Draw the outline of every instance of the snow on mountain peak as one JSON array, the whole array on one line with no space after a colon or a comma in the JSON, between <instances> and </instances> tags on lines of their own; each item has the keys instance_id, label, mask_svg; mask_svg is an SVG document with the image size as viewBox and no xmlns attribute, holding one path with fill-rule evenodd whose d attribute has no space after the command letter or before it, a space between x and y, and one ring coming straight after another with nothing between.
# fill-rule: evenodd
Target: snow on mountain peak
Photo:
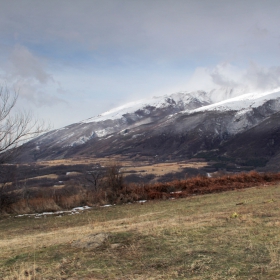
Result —
<instances>
[{"instance_id":1,"label":"snow on mountain peak","mask_svg":"<svg viewBox=\"0 0 280 280\"><path fill-rule=\"evenodd\" d=\"M125 114L130 114L142 109L143 110L148 107L163 108L167 107L171 105L176 106L180 106L184 108L193 101L195 100L199 103L204 104L210 104L211 102L206 93L202 91L198 91L194 92L179 92L168 95L160 96L144 99L139 100L134 102L130 102L121 106L114 108L99 115L95 117L82 121L81 123L85 123L98 122L108 120L113 120L122 118Z\"/></svg>"},{"instance_id":2,"label":"snow on mountain peak","mask_svg":"<svg viewBox=\"0 0 280 280\"><path fill-rule=\"evenodd\" d=\"M267 101L270 100L280 98L280 88L278 88L271 91L265 92L252 92L245 94L240 95L212 104L195 109L190 111L190 113L206 111L218 111L216 110L223 111L236 110L241 110L259 107Z\"/></svg>"},{"instance_id":3,"label":"snow on mountain peak","mask_svg":"<svg viewBox=\"0 0 280 280\"><path fill-rule=\"evenodd\" d=\"M247 89L245 88L221 88L219 89L215 89L208 92L203 91L185 92L178 92L167 95L160 96L143 99L134 102L130 102L121 106L114 108L95 117L90 118L81 122L82 123L89 123L110 120L122 119L128 114L133 114L140 110L144 111L146 115L150 113L151 108L157 109L171 107L177 108L180 112L190 113L215 110L239 110L261 106L266 100L280 98L280 87L272 91L259 93L260 92L254 92L246 93Z\"/></svg>"}]
</instances>

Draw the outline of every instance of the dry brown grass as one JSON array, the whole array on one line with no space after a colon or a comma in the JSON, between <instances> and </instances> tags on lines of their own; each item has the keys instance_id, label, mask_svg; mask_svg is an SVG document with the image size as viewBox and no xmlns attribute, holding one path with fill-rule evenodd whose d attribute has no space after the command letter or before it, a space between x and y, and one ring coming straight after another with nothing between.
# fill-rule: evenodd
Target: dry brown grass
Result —
<instances>
[{"instance_id":1,"label":"dry brown grass","mask_svg":"<svg viewBox=\"0 0 280 280\"><path fill-rule=\"evenodd\" d=\"M152 174L158 176L162 176L169 173L174 173L181 172L186 168L194 168L198 169L207 166L207 162L193 162L187 163L181 162L183 163L172 162L174 163L165 163L153 164L149 164L138 166L129 166L122 168L122 171L127 175L134 173L142 173L140 174L145 175Z\"/></svg>"},{"instance_id":2,"label":"dry brown grass","mask_svg":"<svg viewBox=\"0 0 280 280\"><path fill-rule=\"evenodd\" d=\"M42 161L37 163L38 165L47 166L52 166L67 165L86 164L96 164L98 163L105 166L111 163L112 162L118 162L120 161L124 164L122 165L131 164L131 161L126 158L127 157L116 156L112 156L110 157L97 158L91 157L87 158L87 157L63 159L60 159L48 161Z\"/></svg>"},{"instance_id":3,"label":"dry brown grass","mask_svg":"<svg viewBox=\"0 0 280 280\"><path fill-rule=\"evenodd\" d=\"M195 161L170 162L166 163L158 163L154 164L148 161L142 160L141 161L133 160L133 161L126 157L116 156L110 156L112 157L96 158L88 158L62 159L50 161L44 161L37 163L37 165L46 166L72 165L79 164L99 164L102 166L107 166L115 162L120 162L123 167L122 170L125 176L132 174L139 173L143 175L152 174L158 176L162 176L169 173L175 173L183 171L184 168L194 168L198 169L207 166L207 162Z\"/></svg>"},{"instance_id":4,"label":"dry brown grass","mask_svg":"<svg viewBox=\"0 0 280 280\"><path fill-rule=\"evenodd\" d=\"M197 195L222 192L232 190L244 189L258 185L268 185L280 181L280 173L276 174L260 174L255 172L251 172L223 176L215 178L201 177L201 176L183 180L176 180L169 182L149 184L120 184L117 188L113 189L106 185L106 181L102 182L105 184L99 189L85 189L82 184L74 183L66 186L42 188L29 188L30 194L27 196L17 190L10 193L10 203L6 203L6 206L1 208L8 213L29 213L67 209L82 205L101 205L110 203L120 204L142 200L154 200L174 198L182 198Z\"/></svg>"},{"instance_id":5,"label":"dry brown grass","mask_svg":"<svg viewBox=\"0 0 280 280\"><path fill-rule=\"evenodd\" d=\"M51 179L57 179L58 177L58 175L56 174L47 174L49 175L45 175L33 177L26 179L25 180L41 179L46 179L44 178Z\"/></svg>"},{"instance_id":6,"label":"dry brown grass","mask_svg":"<svg viewBox=\"0 0 280 280\"><path fill-rule=\"evenodd\" d=\"M280 185L271 185L201 196L196 196L175 200L148 202L142 205L138 203L105 208L96 208L78 215L37 219L25 217L19 218L7 217L0 220L0 279L7 279L195 279L280 279L280 233L279 229L280 219ZM71 247L71 242L89 234L107 232L110 236L107 242L95 250L85 250ZM110 245L120 244L116 247Z\"/></svg>"}]
</instances>

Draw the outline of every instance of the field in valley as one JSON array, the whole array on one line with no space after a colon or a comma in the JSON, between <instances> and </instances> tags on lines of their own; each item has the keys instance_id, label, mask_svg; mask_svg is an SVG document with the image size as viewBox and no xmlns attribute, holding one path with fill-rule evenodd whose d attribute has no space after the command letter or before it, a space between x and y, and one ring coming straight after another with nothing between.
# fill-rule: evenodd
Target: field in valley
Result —
<instances>
[{"instance_id":1,"label":"field in valley","mask_svg":"<svg viewBox=\"0 0 280 280\"><path fill-rule=\"evenodd\" d=\"M2 217L0 221L0 279L7 279L118 279L218 279L280 279L280 184L275 184L220 193L154 202L150 201L109 207L98 207L73 215L55 215L38 218L24 216L20 217L10 216ZM81 248L72 246L78 242L85 242L92 235L104 232L106 237L97 248Z\"/></svg>"},{"instance_id":2,"label":"field in valley","mask_svg":"<svg viewBox=\"0 0 280 280\"><path fill-rule=\"evenodd\" d=\"M179 162L153 162L150 160L133 160L123 157L113 156L115 157L93 158L81 158L65 159L49 161L43 161L38 163L38 166L46 166L50 167L63 165L67 166L80 165L84 164L86 165L99 164L102 166L109 166L113 163L121 164L122 170L125 176L132 174L138 174L145 175L152 174L156 176L160 177L169 173L176 173L181 172L187 168L198 169L208 166L207 162L199 160L198 161L192 160L187 160Z\"/></svg>"},{"instance_id":3,"label":"field in valley","mask_svg":"<svg viewBox=\"0 0 280 280\"><path fill-rule=\"evenodd\" d=\"M142 159L140 160L133 160L123 157L116 157L94 158L81 158L61 159L50 161L44 161L33 163L22 164L14 165L18 168L14 172L14 176L11 176L12 180L17 182L17 188L27 187L56 186L70 180L71 179L77 182L81 182L87 171L96 169L98 166L104 169L109 166L116 164L121 166L120 170L127 183L154 183L158 181L170 181L176 179L182 179L186 178L190 175L185 169L191 170L193 176L199 174L207 174L200 170L204 167L207 167L207 162L201 161L161 162L156 162L149 160ZM7 181L11 180L7 177Z\"/></svg>"}]
</instances>

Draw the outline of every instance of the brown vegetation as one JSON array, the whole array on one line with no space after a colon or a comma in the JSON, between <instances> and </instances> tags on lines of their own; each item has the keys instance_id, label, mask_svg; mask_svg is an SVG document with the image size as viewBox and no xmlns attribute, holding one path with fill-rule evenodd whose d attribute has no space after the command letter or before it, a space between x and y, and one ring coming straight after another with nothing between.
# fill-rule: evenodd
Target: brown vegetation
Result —
<instances>
[{"instance_id":1,"label":"brown vegetation","mask_svg":"<svg viewBox=\"0 0 280 280\"><path fill-rule=\"evenodd\" d=\"M2 212L11 213L21 213L51 211L70 208L83 205L90 205L119 204L143 200L168 199L172 199L218 192L248 188L258 185L267 185L272 182L280 181L280 173L259 173L255 172L234 174L235 175L225 175L215 178L202 177L202 176L191 178L184 180L176 180L166 183L144 184L125 184L120 170L120 166L114 164L108 167L104 173L100 174L98 180L88 181L91 185L73 180L69 180L66 184L60 187L32 188L11 191L1 195L5 198L5 203L2 204ZM87 175L96 175L94 172Z\"/></svg>"}]
</instances>

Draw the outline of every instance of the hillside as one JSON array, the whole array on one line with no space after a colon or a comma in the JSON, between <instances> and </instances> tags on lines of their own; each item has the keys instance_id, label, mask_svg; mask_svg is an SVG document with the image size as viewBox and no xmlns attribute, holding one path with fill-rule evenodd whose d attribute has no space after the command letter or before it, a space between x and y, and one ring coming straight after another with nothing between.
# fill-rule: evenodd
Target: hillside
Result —
<instances>
[{"instance_id":1,"label":"hillside","mask_svg":"<svg viewBox=\"0 0 280 280\"><path fill-rule=\"evenodd\" d=\"M190 197L182 199L130 204L119 206L95 208L74 215L64 214L41 216L37 218L25 216L19 217L10 216L1 219L0 262L0 279L11 279L118 279L220 279L263 279L270 280L279 278L280 271L279 242L280 189L278 185L260 186L246 190ZM101 244L93 249L90 244L86 245L87 240L94 239L97 233Z\"/></svg>"}]
</instances>

